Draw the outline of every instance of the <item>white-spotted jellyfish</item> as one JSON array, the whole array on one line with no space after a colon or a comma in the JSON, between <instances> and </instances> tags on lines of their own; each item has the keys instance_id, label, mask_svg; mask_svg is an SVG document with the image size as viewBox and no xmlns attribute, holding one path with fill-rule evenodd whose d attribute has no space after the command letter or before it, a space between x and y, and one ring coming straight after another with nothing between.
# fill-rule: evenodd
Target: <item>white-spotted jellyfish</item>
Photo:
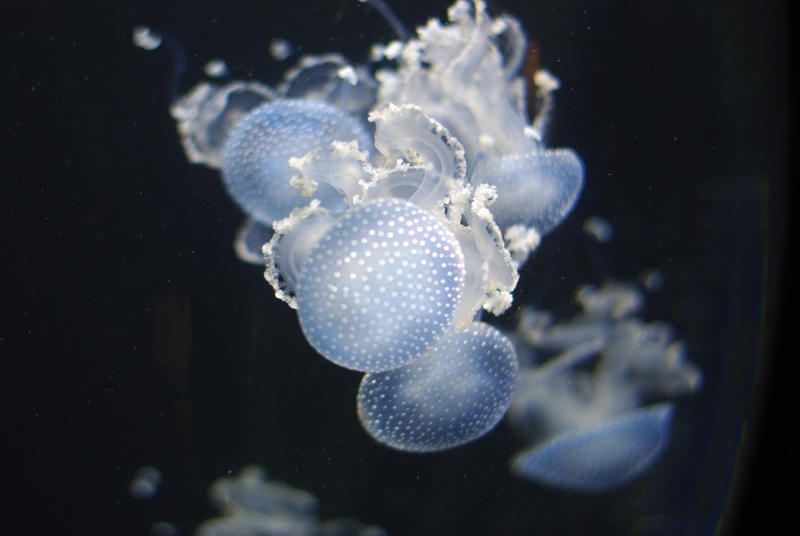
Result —
<instances>
[{"instance_id":1,"label":"white-spotted jellyfish","mask_svg":"<svg viewBox=\"0 0 800 536\"><path fill-rule=\"evenodd\" d=\"M443 336L423 355L408 366L389 371L366 374L362 380L358 395L358 414L364 428L378 441L396 449L417 452L432 452L456 447L477 439L493 428L505 413L510 403L518 368L516 354L510 341L496 329L482 322L476 322L462 330L451 330Z\"/></svg>"},{"instance_id":2,"label":"white-spotted jellyfish","mask_svg":"<svg viewBox=\"0 0 800 536\"><path fill-rule=\"evenodd\" d=\"M252 111L234 127L227 142L222 162L222 176L230 194L247 212L260 222L268 224L288 216L291 210L309 202L289 181L296 174L290 166L289 159L322 148L326 148L334 141L356 141L363 150L370 146L371 142L364 127L349 114L323 102L300 100L280 100L266 103ZM330 186L323 185L315 194L327 205L334 205L341 196Z\"/></svg>"},{"instance_id":3,"label":"white-spotted jellyfish","mask_svg":"<svg viewBox=\"0 0 800 536\"><path fill-rule=\"evenodd\" d=\"M672 417L674 410L673 404L662 404L654 406L636 409L598 424L562 434L520 452L511 461L512 473L556 487L589 492L603 491L620 486L636 478L659 458L668 444Z\"/></svg>"},{"instance_id":4,"label":"white-spotted jellyfish","mask_svg":"<svg viewBox=\"0 0 800 536\"><path fill-rule=\"evenodd\" d=\"M365 430L383 445L406 451L427 452L460 446L489 432L510 408L510 423L533 432L539 450L519 458L518 466L564 473L570 456L614 439L625 442L642 469L659 454L670 413L642 414L643 395L689 392L699 386L699 373L681 358L681 346L672 344L669 332L629 317L638 305L636 294L616 288L586 289L579 297L585 312L572 322L550 323L541 315L510 335L517 347L486 322L512 307L520 269L542 240L568 216L579 199L584 182L584 164L573 149L547 147L546 138L558 79L541 68L530 78L521 71L528 44L520 22L507 14L492 15L482 0L459 0L448 10L446 21L433 20L409 33L382 2L372 2L385 16L399 38L372 46L368 63L354 63L337 53L301 56L282 78L269 85L254 81L202 82L173 103L172 110L188 160L221 170L227 191L247 216L236 237L235 252L244 260L262 265L277 297L296 309L303 334L314 349L334 364L366 373L357 397L358 413ZM538 476L554 485L581 487L581 482ZM139 45L152 49L154 41L139 31ZM538 105L534 115L527 108L529 91ZM527 358L531 353L552 353L549 360ZM573 474L604 469L574 466ZM597 458L613 472L616 466L606 457ZM632 433L631 422L652 441ZM526 356L518 375L518 353ZM588 364L597 361L593 374L585 372Z\"/></svg>"},{"instance_id":5,"label":"white-spotted jellyfish","mask_svg":"<svg viewBox=\"0 0 800 536\"><path fill-rule=\"evenodd\" d=\"M464 285L464 264L459 245L448 229L428 213L405 201L384 199L362 205L350 211L325 233L311 251L300 274L297 292L298 315L303 332L313 347L328 359L344 367L361 371L378 371L398 368L426 351L451 325Z\"/></svg>"}]
</instances>

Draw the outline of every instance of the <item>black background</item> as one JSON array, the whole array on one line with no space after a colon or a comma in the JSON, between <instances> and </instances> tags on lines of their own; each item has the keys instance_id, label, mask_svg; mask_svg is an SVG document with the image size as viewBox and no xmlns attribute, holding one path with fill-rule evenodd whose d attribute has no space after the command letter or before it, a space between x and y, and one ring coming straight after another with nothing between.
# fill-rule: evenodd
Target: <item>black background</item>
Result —
<instances>
[{"instance_id":1,"label":"black background","mask_svg":"<svg viewBox=\"0 0 800 536\"><path fill-rule=\"evenodd\" d=\"M672 444L661 462L633 485L598 497L562 492L511 478L507 460L523 444L505 424L484 439L454 451L424 456L399 454L377 445L359 428L354 403L359 377L322 360L305 343L293 312L273 298L258 268L237 261L230 243L242 216L226 194L215 171L186 163L168 110L171 63L164 51L146 52L131 45L131 28L144 23L178 36L189 54L183 90L199 79L203 63L218 56L228 61L234 77L276 83L287 66L269 59L267 45L274 36L288 39L301 54L340 51L355 61L364 60L370 43L393 37L376 13L354 1L311 2L178 2L173 4L110 2L11 2L1 24L5 59L0 147L4 160L2 211L5 320L0 330L9 503L3 518L18 533L146 534L154 521L171 521L185 534L213 514L205 491L212 480L249 463L263 464L271 476L319 496L322 519L350 515L387 528L391 534L700 534L778 528L783 510L782 467L788 376L781 377L775 339L780 327L778 307L788 292L781 279L791 197L787 182L788 135L793 108L786 15L783 4L754 2L628 1L496 2L491 7L513 13L539 45L542 64L562 80L548 142L575 148L587 165L586 189L572 217L549 237L524 271L514 301L570 312L572 291L583 282L635 278L645 267L662 269L666 287L652 298L646 317L671 322L707 378L703 391L678 401ZM132 500L126 488L137 466L156 465L165 475L160 493L151 501ZM406 2L395 9L408 28L445 13L446 2ZM585 239L579 225L592 214L604 216L616 226L615 241L601 248ZM513 326L515 307L497 325Z\"/></svg>"}]
</instances>

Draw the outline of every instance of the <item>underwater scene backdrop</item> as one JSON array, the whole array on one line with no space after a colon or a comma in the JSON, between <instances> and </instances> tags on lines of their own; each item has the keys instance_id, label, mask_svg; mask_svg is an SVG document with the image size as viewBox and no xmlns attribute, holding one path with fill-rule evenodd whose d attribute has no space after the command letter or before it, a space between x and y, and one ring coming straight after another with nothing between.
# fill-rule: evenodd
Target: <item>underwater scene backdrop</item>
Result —
<instances>
[{"instance_id":1,"label":"underwater scene backdrop","mask_svg":"<svg viewBox=\"0 0 800 536\"><path fill-rule=\"evenodd\" d=\"M22 484L9 522L34 534L46 530L108 534L726 534L759 517L748 486L777 487L771 472L762 470L754 446L781 422L766 382L776 377L772 353L785 222L787 93L785 37L778 10L754 10L754 4L555 2L341 2L132 5L21 6L7 34L10 48L21 51L9 70L13 106L6 146L12 159L7 229L13 317L5 343L11 433L8 437Z\"/></svg>"}]
</instances>

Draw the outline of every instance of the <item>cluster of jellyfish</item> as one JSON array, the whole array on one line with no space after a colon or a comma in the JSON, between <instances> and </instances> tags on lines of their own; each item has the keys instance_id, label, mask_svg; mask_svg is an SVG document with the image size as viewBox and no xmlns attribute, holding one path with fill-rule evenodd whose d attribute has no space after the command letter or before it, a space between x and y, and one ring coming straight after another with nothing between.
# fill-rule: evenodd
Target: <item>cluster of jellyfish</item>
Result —
<instances>
[{"instance_id":1,"label":"cluster of jellyfish","mask_svg":"<svg viewBox=\"0 0 800 536\"><path fill-rule=\"evenodd\" d=\"M585 167L573 150L547 147L544 140L558 79L542 69L529 80L520 73L528 44L519 21L508 15L491 16L482 0L455 2L445 22L433 18L410 35L380 0L371 0L399 35L397 41L373 45L368 63L354 64L337 54L303 56L275 87L251 81L203 81L173 103L171 108L188 160L220 170L226 189L247 216L234 241L239 258L266 266L265 277L278 298L297 311L300 326L311 347L333 363L364 374L357 397L357 414L366 432L383 445L408 452L437 452L472 442L492 430L505 415L536 442L512 459L513 472L551 485L584 490L606 489L632 479L655 460L667 442L672 405L640 406L645 397L693 391L700 385L700 373L685 360L666 325L645 325L632 317L644 300L633 287L584 288L577 296L585 311L575 319L556 324L548 314L525 308L518 331L507 335L486 322L486 314L500 315L510 308L519 270L543 238L569 214L581 194ZM158 36L139 27L133 37L144 48L158 47ZM529 121L527 92L535 91L536 116ZM205 72L225 73L217 63Z\"/></svg>"}]
</instances>

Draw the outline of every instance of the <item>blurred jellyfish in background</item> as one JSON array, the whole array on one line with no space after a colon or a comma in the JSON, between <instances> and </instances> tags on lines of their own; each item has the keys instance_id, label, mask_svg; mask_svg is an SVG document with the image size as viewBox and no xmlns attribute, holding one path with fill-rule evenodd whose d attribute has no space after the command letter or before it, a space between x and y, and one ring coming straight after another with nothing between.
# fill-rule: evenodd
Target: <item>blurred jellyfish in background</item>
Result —
<instances>
[{"instance_id":1,"label":"blurred jellyfish in background","mask_svg":"<svg viewBox=\"0 0 800 536\"><path fill-rule=\"evenodd\" d=\"M273 59L277 61L284 61L292 54L293 50L291 44L287 40L280 38L274 38L270 43L269 48L270 54Z\"/></svg>"},{"instance_id":2,"label":"blurred jellyfish in background","mask_svg":"<svg viewBox=\"0 0 800 536\"><path fill-rule=\"evenodd\" d=\"M283 483L269 480L260 466L246 466L234 477L223 477L215 481L209 489L210 500L223 516L207 520L198 527L196 535L203 536L268 535L304 536L381 536L387 534L382 528L366 525L357 520L349 518L337 518L323 523L317 517L318 500L311 493L291 487Z\"/></svg>"},{"instance_id":3,"label":"blurred jellyfish in background","mask_svg":"<svg viewBox=\"0 0 800 536\"><path fill-rule=\"evenodd\" d=\"M135 475L129 486L129 492L131 496L137 499L150 499L156 495L160 486L162 480L162 476L160 471L154 467L150 466L142 466L137 470Z\"/></svg>"},{"instance_id":4,"label":"blurred jellyfish in background","mask_svg":"<svg viewBox=\"0 0 800 536\"><path fill-rule=\"evenodd\" d=\"M528 81L521 71L528 43L519 21L508 15L491 16L482 0L453 3L446 21L431 19L412 36L381 2L375 2L396 32L399 40L372 46L369 64L354 64L336 53L302 56L274 88L256 81L203 81L175 101L171 108L188 161L220 170L226 190L247 216L233 244L240 259L265 266L265 277L279 299L297 311L300 326L311 347L332 363L364 374L357 397L357 412L364 429L381 444L403 451L428 452L453 448L475 440L492 430L511 407L509 421L537 441L512 461L513 472L555 486L599 492L630 481L655 461L667 443L673 408L670 404L648 405L652 398L691 392L699 387L702 374L687 362L666 324L645 324L633 316L643 304L642 294L632 286L609 283L598 289L586 286L577 294L584 311L571 321L555 322L549 314L525 307L517 331L508 335L487 324L487 314L500 315L510 308L520 269L545 236L567 217L582 193L584 166L574 150L547 147L544 141L558 79L541 68ZM216 485L216 502L229 516L205 524L202 534L226 534L232 523L271 523L293 527L297 534L314 533L312 500L263 480L259 472L250 471ZM614 235L608 223L596 218L587 228L602 242ZM150 49L159 45L155 34L139 27L134 34L137 45ZM245 507L236 498L239 490L259 504ZM539 104L531 121L527 102ZM292 54L284 47L279 60Z\"/></svg>"},{"instance_id":5,"label":"blurred jellyfish in background","mask_svg":"<svg viewBox=\"0 0 800 536\"><path fill-rule=\"evenodd\" d=\"M575 297L583 310L573 318L557 322L550 313L525 306L513 337L522 359L519 379L509 413L510 424L535 442L514 456L510 465L515 474L550 486L582 491L599 492L614 488L633 480L655 462L668 444L674 406L668 402L649 405L652 401L697 391L702 384L702 373L686 359L684 345L673 338L672 328L663 322L645 323L634 315L642 310L645 300L644 293L632 284L608 281L598 288L588 285L580 288Z\"/></svg>"}]
</instances>

